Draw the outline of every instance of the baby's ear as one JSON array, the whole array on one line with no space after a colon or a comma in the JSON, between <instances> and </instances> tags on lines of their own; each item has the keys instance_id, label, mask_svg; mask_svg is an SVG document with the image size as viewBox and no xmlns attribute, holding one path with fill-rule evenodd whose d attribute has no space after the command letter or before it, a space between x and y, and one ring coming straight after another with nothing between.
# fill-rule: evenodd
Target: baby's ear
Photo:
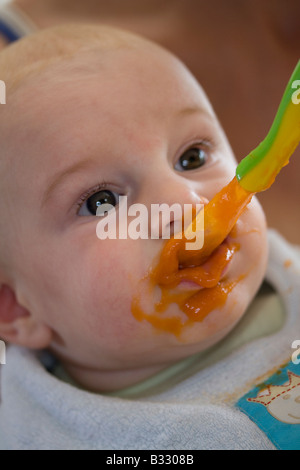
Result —
<instances>
[{"instance_id":1,"label":"baby's ear","mask_svg":"<svg viewBox=\"0 0 300 470\"><path fill-rule=\"evenodd\" d=\"M12 343L32 349L44 349L50 345L52 338L52 333L50 328L38 320L25 308L19 304L13 291L9 286L4 284L0 286L0 338L9 343Z\"/></svg>"}]
</instances>

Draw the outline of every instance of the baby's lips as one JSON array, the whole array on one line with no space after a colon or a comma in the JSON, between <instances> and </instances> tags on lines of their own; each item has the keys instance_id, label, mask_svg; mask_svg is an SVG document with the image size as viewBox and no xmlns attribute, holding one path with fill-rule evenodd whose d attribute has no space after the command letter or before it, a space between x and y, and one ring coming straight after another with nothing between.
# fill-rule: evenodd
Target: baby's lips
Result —
<instances>
[{"instance_id":1,"label":"baby's lips","mask_svg":"<svg viewBox=\"0 0 300 470\"><path fill-rule=\"evenodd\" d=\"M216 286L228 271L232 258L239 248L238 244L226 239L205 261L200 264L195 263L184 267L180 267L175 270L165 271L159 273L160 275L155 278L155 281L159 286L173 288L178 287L181 289L193 289L211 288Z\"/></svg>"},{"instance_id":2,"label":"baby's lips","mask_svg":"<svg viewBox=\"0 0 300 470\"><path fill-rule=\"evenodd\" d=\"M178 277L182 282L191 281L199 286L206 288L215 287L228 271L230 263L234 255L239 250L239 245L226 239L209 257L205 262L199 265L181 268L178 272Z\"/></svg>"}]
</instances>

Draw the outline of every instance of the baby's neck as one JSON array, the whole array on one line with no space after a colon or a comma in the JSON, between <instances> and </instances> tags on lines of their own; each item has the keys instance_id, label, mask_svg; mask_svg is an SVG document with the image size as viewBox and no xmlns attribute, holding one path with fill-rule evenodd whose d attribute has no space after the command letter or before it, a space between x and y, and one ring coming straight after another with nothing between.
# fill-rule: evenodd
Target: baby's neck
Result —
<instances>
[{"instance_id":1,"label":"baby's neck","mask_svg":"<svg viewBox=\"0 0 300 470\"><path fill-rule=\"evenodd\" d=\"M106 371L93 369L89 369L64 363L63 366L64 370L76 384L86 390L96 393L110 393L119 391L132 386L149 378L161 371L168 366L156 366L140 369L122 370Z\"/></svg>"}]
</instances>

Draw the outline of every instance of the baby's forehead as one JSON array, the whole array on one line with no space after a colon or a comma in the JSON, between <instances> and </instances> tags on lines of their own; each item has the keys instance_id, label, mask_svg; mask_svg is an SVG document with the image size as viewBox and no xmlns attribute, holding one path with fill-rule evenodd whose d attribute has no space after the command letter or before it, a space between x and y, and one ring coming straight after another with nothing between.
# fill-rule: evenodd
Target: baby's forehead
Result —
<instances>
[{"instance_id":1,"label":"baby's forehead","mask_svg":"<svg viewBox=\"0 0 300 470\"><path fill-rule=\"evenodd\" d=\"M8 86L8 95L9 101L19 107L27 108L46 106L48 101L52 103L59 99L63 100L68 97L81 101L90 93L90 86L97 84L103 87L103 99L106 92L116 93L123 91L123 96L120 92L121 105L128 101L127 91L133 95L143 94L140 99L146 101L153 94L168 106L168 99L176 88L181 91L178 95L178 101L184 101L185 97L192 96L192 100L197 95L197 100L211 111L211 107L200 85L181 62L167 51L151 43L141 41L138 47L124 46L101 49L91 46L86 49L76 51L73 55L66 57L56 57L48 61L40 61L34 63L16 88L10 93Z\"/></svg>"},{"instance_id":2,"label":"baby's forehead","mask_svg":"<svg viewBox=\"0 0 300 470\"><path fill-rule=\"evenodd\" d=\"M0 55L0 68L2 76L4 71L4 81L7 77L7 92L8 98L12 98L19 94L24 102L27 95L34 105L34 99L32 95L37 90L45 94L50 92L48 87L67 82L72 78L74 88L76 83L97 74L100 81L107 71L112 74L111 79L112 83L126 81L129 75L132 80L138 81L139 75L145 77L142 71L146 70L150 77L151 89L160 78L169 70L169 81L181 75L183 82L186 77L187 70L183 71L184 65L168 51L154 43L134 34L114 28L108 27L75 26L69 25L45 30L30 36L5 49ZM169 88L169 83L164 85ZM145 93L149 92L145 88Z\"/></svg>"},{"instance_id":3,"label":"baby's forehead","mask_svg":"<svg viewBox=\"0 0 300 470\"><path fill-rule=\"evenodd\" d=\"M81 118L87 121L97 120L98 134L100 127L106 131L107 117L114 117L110 121L117 130L117 124L124 126L128 120L126 109L135 109L135 120L139 122L156 118L157 114L166 115L181 104L192 107L195 96L198 105L204 108L209 114L213 114L208 101L196 81L179 60L160 47L143 40L129 41L100 48L92 42L88 46L61 57L56 55L49 60L41 57L32 63L17 87L8 89L7 104L5 112L7 119L2 124L7 143L11 148L10 154L21 160L18 149L31 147L36 150L35 155L39 155L37 146L47 142L47 153L51 153L51 146L63 147L62 142L76 137L82 127ZM28 165L30 159L34 152L28 152Z\"/></svg>"},{"instance_id":4,"label":"baby's forehead","mask_svg":"<svg viewBox=\"0 0 300 470\"><path fill-rule=\"evenodd\" d=\"M19 40L3 50L0 54L0 61L1 79L6 82L8 93L13 91L23 84L26 79L48 70L63 62L67 63L78 58L81 62L86 57L91 56L92 52L103 60L115 50L138 49L142 48L144 53L145 49L158 46L143 38L132 33L107 26L64 25L57 27L43 30ZM85 66L88 66L87 61L85 61Z\"/></svg>"}]
</instances>

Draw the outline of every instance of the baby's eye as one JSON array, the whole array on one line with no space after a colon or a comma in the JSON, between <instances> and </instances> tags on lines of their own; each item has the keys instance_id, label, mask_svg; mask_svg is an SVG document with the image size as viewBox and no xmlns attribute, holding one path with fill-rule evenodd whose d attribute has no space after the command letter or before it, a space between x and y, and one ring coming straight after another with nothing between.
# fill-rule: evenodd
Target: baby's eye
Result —
<instances>
[{"instance_id":1,"label":"baby's eye","mask_svg":"<svg viewBox=\"0 0 300 470\"><path fill-rule=\"evenodd\" d=\"M197 169L204 165L206 162L208 158L207 152L202 148L193 147L186 150L183 154L179 159L175 166L175 169L179 171L185 171Z\"/></svg>"},{"instance_id":2,"label":"baby's eye","mask_svg":"<svg viewBox=\"0 0 300 470\"><path fill-rule=\"evenodd\" d=\"M80 204L80 208L77 215L84 216L96 216L99 208L105 204L108 204L115 207L118 203L119 199L119 195L116 193L109 190L101 190L96 192L89 197L85 197L85 200Z\"/></svg>"}]
</instances>

